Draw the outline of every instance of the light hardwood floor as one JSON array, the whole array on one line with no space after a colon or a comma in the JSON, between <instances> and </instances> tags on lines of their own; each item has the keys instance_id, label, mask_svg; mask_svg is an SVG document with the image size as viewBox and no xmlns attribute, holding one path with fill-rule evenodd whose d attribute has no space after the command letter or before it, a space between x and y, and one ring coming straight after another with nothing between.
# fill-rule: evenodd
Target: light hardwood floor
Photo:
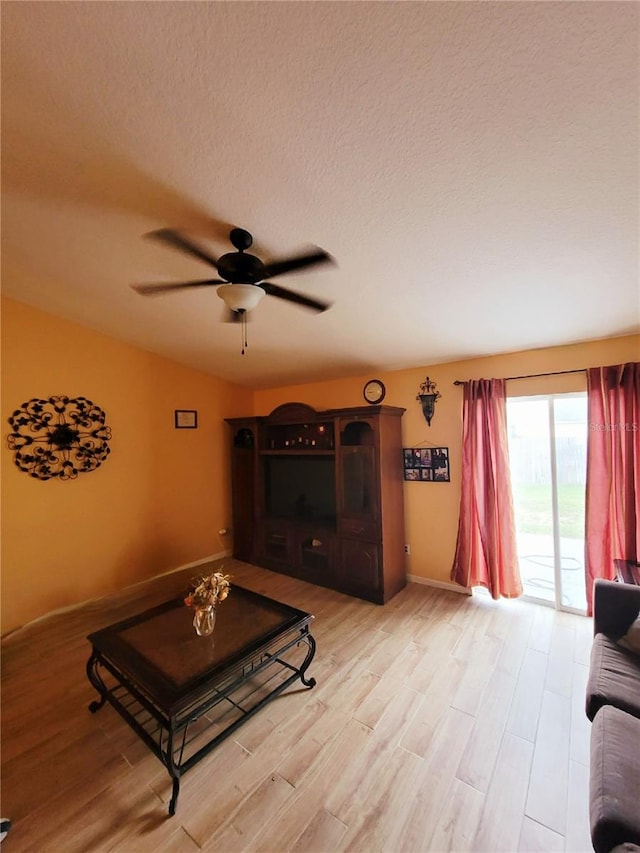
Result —
<instances>
[{"instance_id":1,"label":"light hardwood floor","mask_svg":"<svg viewBox=\"0 0 640 853\"><path fill-rule=\"evenodd\" d=\"M168 853L322 851L409 853L416 851L590 851L587 804L589 727L584 712L584 693L592 631L591 620L519 601L499 602L411 584L383 608L229 559L224 565L238 583L313 613L317 653L309 672L318 681L315 689L286 694L266 707L183 778L176 816L166 816L171 786L167 772L108 704L93 716L86 708L96 695L85 676L89 632L181 593L190 573L176 573L29 626L4 639L2 646L2 815L14 821L2 852L75 853L164 851Z\"/></svg>"}]
</instances>

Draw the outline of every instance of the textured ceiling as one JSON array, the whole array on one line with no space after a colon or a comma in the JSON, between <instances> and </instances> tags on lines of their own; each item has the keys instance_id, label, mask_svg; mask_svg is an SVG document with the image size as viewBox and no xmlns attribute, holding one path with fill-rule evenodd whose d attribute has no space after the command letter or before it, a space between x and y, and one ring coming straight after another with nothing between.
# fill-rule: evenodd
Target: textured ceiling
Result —
<instances>
[{"instance_id":1,"label":"textured ceiling","mask_svg":"<svg viewBox=\"0 0 640 853\"><path fill-rule=\"evenodd\" d=\"M638 3L189 2L77 3L2 3L2 293L254 389L625 334L639 330L638 253ZM338 266L278 278L278 284L335 302L320 316L267 296L253 313L247 355L240 356L240 328L221 322L224 308L213 287L145 300L130 289L129 283L212 277L213 269L145 239L144 233L165 226L187 229L217 256L230 248L225 238L231 224L249 229L261 258L278 258L317 244L334 255Z\"/></svg>"}]
</instances>

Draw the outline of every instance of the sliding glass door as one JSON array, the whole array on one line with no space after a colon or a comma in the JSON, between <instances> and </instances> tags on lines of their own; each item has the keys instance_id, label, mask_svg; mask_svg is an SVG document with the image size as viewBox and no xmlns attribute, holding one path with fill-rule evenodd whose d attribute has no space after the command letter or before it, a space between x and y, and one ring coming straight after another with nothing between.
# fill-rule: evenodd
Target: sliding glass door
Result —
<instances>
[{"instance_id":1,"label":"sliding glass door","mask_svg":"<svg viewBox=\"0 0 640 853\"><path fill-rule=\"evenodd\" d=\"M586 472L587 396L583 393L507 399L507 411L510 463L518 545L519 564L525 596L565 610L584 612L586 608L584 564L584 513Z\"/></svg>"}]
</instances>

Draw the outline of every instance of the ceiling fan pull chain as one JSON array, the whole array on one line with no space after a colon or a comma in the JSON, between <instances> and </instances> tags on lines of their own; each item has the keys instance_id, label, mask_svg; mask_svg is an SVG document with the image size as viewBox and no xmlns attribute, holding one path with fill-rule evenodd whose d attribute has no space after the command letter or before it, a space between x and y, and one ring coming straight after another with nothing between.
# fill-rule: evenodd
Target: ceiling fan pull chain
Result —
<instances>
[{"instance_id":1,"label":"ceiling fan pull chain","mask_svg":"<svg viewBox=\"0 0 640 853\"><path fill-rule=\"evenodd\" d=\"M247 322L246 311L242 310L239 312L241 315L241 330L243 345L242 344L241 354L244 355L245 353L245 349L248 348L247 331Z\"/></svg>"}]
</instances>

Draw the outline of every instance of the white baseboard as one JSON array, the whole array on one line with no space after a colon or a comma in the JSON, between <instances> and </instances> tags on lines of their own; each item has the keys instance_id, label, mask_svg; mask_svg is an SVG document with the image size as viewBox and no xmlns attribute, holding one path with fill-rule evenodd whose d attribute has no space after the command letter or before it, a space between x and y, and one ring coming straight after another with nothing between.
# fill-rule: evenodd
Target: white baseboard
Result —
<instances>
[{"instance_id":1,"label":"white baseboard","mask_svg":"<svg viewBox=\"0 0 640 853\"><path fill-rule=\"evenodd\" d=\"M231 549L216 553L198 560L136 582L125 587L124 589L131 589L141 584L147 583L155 579L181 571L188 569L195 568L199 566L231 555ZM45 619L81 608L96 601L109 597L109 595L101 596L58 608L48 612L22 625L17 627L6 634L2 635L3 639L21 629Z\"/></svg>"},{"instance_id":2,"label":"white baseboard","mask_svg":"<svg viewBox=\"0 0 640 853\"><path fill-rule=\"evenodd\" d=\"M230 549L203 558L156 575L154 578L162 577L171 574L188 569L195 568L204 564L231 556L232 552ZM138 584L147 582L153 578L150 578L143 581L137 582L134 586Z\"/></svg>"},{"instance_id":3,"label":"white baseboard","mask_svg":"<svg viewBox=\"0 0 640 853\"><path fill-rule=\"evenodd\" d=\"M472 595L472 590L453 583L446 582L420 576L408 574L406 579L410 582L426 585L455 592L459 594L470 596Z\"/></svg>"}]
</instances>

